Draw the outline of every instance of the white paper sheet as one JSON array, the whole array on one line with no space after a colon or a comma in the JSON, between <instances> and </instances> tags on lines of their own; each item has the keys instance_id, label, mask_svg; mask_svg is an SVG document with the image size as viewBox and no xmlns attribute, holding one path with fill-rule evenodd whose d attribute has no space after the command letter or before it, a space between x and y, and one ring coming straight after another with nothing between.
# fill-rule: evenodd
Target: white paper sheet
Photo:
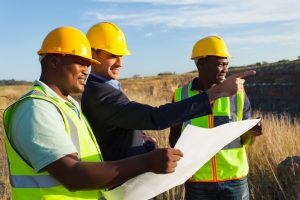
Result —
<instances>
[{"instance_id":1,"label":"white paper sheet","mask_svg":"<svg viewBox=\"0 0 300 200\"><path fill-rule=\"evenodd\" d=\"M261 119L255 119L253 120L244 120L244 121L228 123L211 129L198 127L190 125L186 127L184 131L176 144L175 148L180 149L184 155L179 162L175 172L170 174L155 174L150 172L142 174L126 182L122 185L115 189L104 193L105 198L108 200L146 200L156 196L176 186L184 183L189 178L220 150L229 143L256 125Z\"/></svg>"}]
</instances>

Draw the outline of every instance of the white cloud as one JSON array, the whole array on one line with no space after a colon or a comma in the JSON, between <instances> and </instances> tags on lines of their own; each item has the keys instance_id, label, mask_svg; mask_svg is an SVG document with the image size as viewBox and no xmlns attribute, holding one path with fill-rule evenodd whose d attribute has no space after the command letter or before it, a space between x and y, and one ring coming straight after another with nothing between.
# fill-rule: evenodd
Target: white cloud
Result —
<instances>
[{"instance_id":1,"label":"white cloud","mask_svg":"<svg viewBox=\"0 0 300 200\"><path fill-rule=\"evenodd\" d=\"M99 11L93 11L85 13L86 16L92 16L94 18L98 19L102 21L104 21L109 20L107 21L114 20L122 20L120 21L129 20L133 20L138 18L140 16L136 14L105 14L105 11L101 10L97 10Z\"/></svg>"},{"instance_id":2,"label":"white cloud","mask_svg":"<svg viewBox=\"0 0 300 200\"><path fill-rule=\"evenodd\" d=\"M134 10L134 12L127 10L123 10L117 7L117 9L101 10L90 12L88 14L100 20L117 20L119 24L134 26L138 27L152 25L160 25L165 28L184 28L207 27L211 27L213 28L231 25L251 24L280 22L300 21L300 16L299 12L300 8L300 4L295 0L264 0L266 1L256 0L243 1L233 0L222 1L220 0L212 0L207 3L207 1L201 0L179 0L175 1L155 0L123 0L97 0L103 2L125 3L130 5L137 2L150 4L151 5L142 7L140 10ZM162 4L162 6L153 6L152 4ZM178 6L169 6L172 4Z\"/></svg>"},{"instance_id":3,"label":"white cloud","mask_svg":"<svg viewBox=\"0 0 300 200\"><path fill-rule=\"evenodd\" d=\"M149 32L150 33L145 33L144 36L147 37L151 37L153 34Z\"/></svg>"},{"instance_id":4,"label":"white cloud","mask_svg":"<svg viewBox=\"0 0 300 200\"><path fill-rule=\"evenodd\" d=\"M184 5L195 4L207 2L204 0L170 0L94 0L98 2L121 3L143 3L156 4L173 5Z\"/></svg>"},{"instance_id":5,"label":"white cloud","mask_svg":"<svg viewBox=\"0 0 300 200\"><path fill-rule=\"evenodd\" d=\"M227 36L226 41L232 43L232 44L236 43L241 44L261 44L272 43L276 43L280 45L293 45L296 43L300 43L300 39L299 35L300 33L293 33L287 34L289 33L276 34L276 33L273 35L266 35L261 34L255 35L250 35L246 36L244 35L241 37L228 37Z\"/></svg>"},{"instance_id":6,"label":"white cloud","mask_svg":"<svg viewBox=\"0 0 300 200\"><path fill-rule=\"evenodd\" d=\"M218 32L222 33L222 36L227 35L222 30L230 30L230 36L225 39L232 43L245 44L263 44L275 42L280 45L291 45L300 44L300 16L299 12L300 8L300 4L295 0L250 0L246 1L234 0L229 0L225 1L221 0L173 0L107 0L96 0L105 4L108 8L87 13L96 21L113 21L123 26L132 26L140 28L152 26L160 28L160 32L167 32L170 28L177 29L212 28L208 30L214 33ZM136 9L134 3L143 3L147 5L138 5L139 9ZM110 3L123 3L109 8ZM147 37L152 36L147 33L143 36ZM121 9L124 3L126 4L125 9Z\"/></svg>"}]
</instances>

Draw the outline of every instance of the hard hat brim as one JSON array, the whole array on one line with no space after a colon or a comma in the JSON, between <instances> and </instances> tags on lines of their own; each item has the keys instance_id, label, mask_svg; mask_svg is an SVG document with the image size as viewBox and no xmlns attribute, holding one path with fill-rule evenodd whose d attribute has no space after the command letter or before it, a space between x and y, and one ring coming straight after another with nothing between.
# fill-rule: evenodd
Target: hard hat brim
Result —
<instances>
[{"instance_id":1,"label":"hard hat brim","mask_svg":"<svg viewBox=\"0 0 300 200\"><path fill-rule=\"evenodd\" d=\"M95 64L101 64L101 62L99 62L99 61L92 58L87 58L87 57L74 54L68 52L62 53L64 52L59 52L55 51L51 52L47 51L49 52L44 52L41 50L40 50L36 53L41 56L46 54L49 53L57 54L66 55L77 56L85 59L89 61L90 61L91 65L92 63Z\"/></svg>"},{"instance_id":2,"label":"hard hat brim","mask_svg":"<svg viewBox=\"0 0 300 200\"><path fill-rule=\"evenodd\" d=\"M101 64L101 62L99 62L99 61L94 59L90 59L90 62L94 64Z\"/></svg>"},{"instance_id":3,"label":"hard hat brim","mask_svg":"<svg viewBox=\"0 0 300 200\"><path fill-rule=\"evenodd\" d=\"M69 55L78 56L88 60L92 63L95 64L100 64L102 63L92 58L90 58L83 56L75 54L69 52L59 51L54 50L52 51L48 51L44 52L43 50L40 50L36 53L41 56L42 55L44 55L50 53L56 54Z\"/></svg>"}]
</instances>

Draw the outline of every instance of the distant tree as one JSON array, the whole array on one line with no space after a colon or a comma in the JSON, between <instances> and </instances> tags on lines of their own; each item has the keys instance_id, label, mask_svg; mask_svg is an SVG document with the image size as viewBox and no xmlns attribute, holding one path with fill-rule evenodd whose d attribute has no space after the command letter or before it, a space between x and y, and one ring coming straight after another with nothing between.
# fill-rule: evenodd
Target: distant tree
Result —
<instances>
[{"instance_id":1,"label":"distant tree","mask_svg":"<svg viewBox=\"0 0 300 200\"><path fill-rule=\"evenodd\" d=\"M131 77L135 78L139 78L142 77L138 74L135 74Z\"/></svg>"},{"instance_id":2,"label":"distant tree","mask_svg":"<svg viewBox=\"0 0 300 200\"><path fill-rule=\"evenodd\" d=\"M194 70L189 72L187 73L195 73L199 71L197 70Z\"/></svg>"},{"instance_id":3,"label":"distant tree","mask_svg":"<svg viewBox=\"0 0 300 200\"><path fill-rule=\"evenodd\" d=\"M158 76L163 76L170 75L174 75L176 73L174 72L161 72L163 73L159 73Z\"/></svg>"},{"instance_id":4,"label":"distant tree","mask_svg":"<svg viewBox=\"0 0 300 200\"><path fill-rule=\"evenodd\" d=\"M279 60L278 63L284 63L290 61L287 59L281 59L283 60Z\"/></svg>"},{"instance_id":5,"label":"distant tree","mask_svg":"<svg viewBox=\"0 0 300 200\"><path fill-rule=\"evenodd\" d=\"M22 80L16 81L15 79L12 79L8 80L0 80L0 85L28 85L33 83L31 82L26 81Z\"/></svg>"}]
</instances>

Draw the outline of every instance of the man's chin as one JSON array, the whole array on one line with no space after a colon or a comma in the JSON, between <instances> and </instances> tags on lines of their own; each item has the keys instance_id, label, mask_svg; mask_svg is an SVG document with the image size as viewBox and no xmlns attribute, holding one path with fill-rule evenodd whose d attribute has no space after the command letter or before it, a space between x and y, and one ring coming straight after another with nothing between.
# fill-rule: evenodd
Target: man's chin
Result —
<instances>
[{"instance_id":1,"label":"man's chin","mask_svg":"<svg viewBox=\"0 0 300 200\"><path fill-rule=\"evenodd\" d=\"M71 93L82 93L84 90L84 86L82 85L83 86L79 86L72 89Z\"/></svg>"},{"instance_id":2,"label":"man's chin","mask_svg":"<svg viewBox=\"0 0 300 200\"><path fill-rule=\"evenodd\" d=\"M217 84L223 83L226 79L225 78L223 79L217 79Z\"/></svg>"},{"instance_id":3,"label":"man's chin","mask_svg":"<svg viewBox=\"0 0 300 200\"><path fill-rule=\"evenodd\" d=\"M117 80L119 78L119 74L115 74L110 77L114 80Z\"/></svg>"},{"instance_id":4,"label":"man's chin","mask_svg":"<svg viewBox=\"0 0 300 200\"><path fill-rule=\"evenodd\" d=\"M115 80L119 78L120 73L120 69L111 69L108 73L108 74L110 77L110 78Z\"/></svg>"}]
</instances>

